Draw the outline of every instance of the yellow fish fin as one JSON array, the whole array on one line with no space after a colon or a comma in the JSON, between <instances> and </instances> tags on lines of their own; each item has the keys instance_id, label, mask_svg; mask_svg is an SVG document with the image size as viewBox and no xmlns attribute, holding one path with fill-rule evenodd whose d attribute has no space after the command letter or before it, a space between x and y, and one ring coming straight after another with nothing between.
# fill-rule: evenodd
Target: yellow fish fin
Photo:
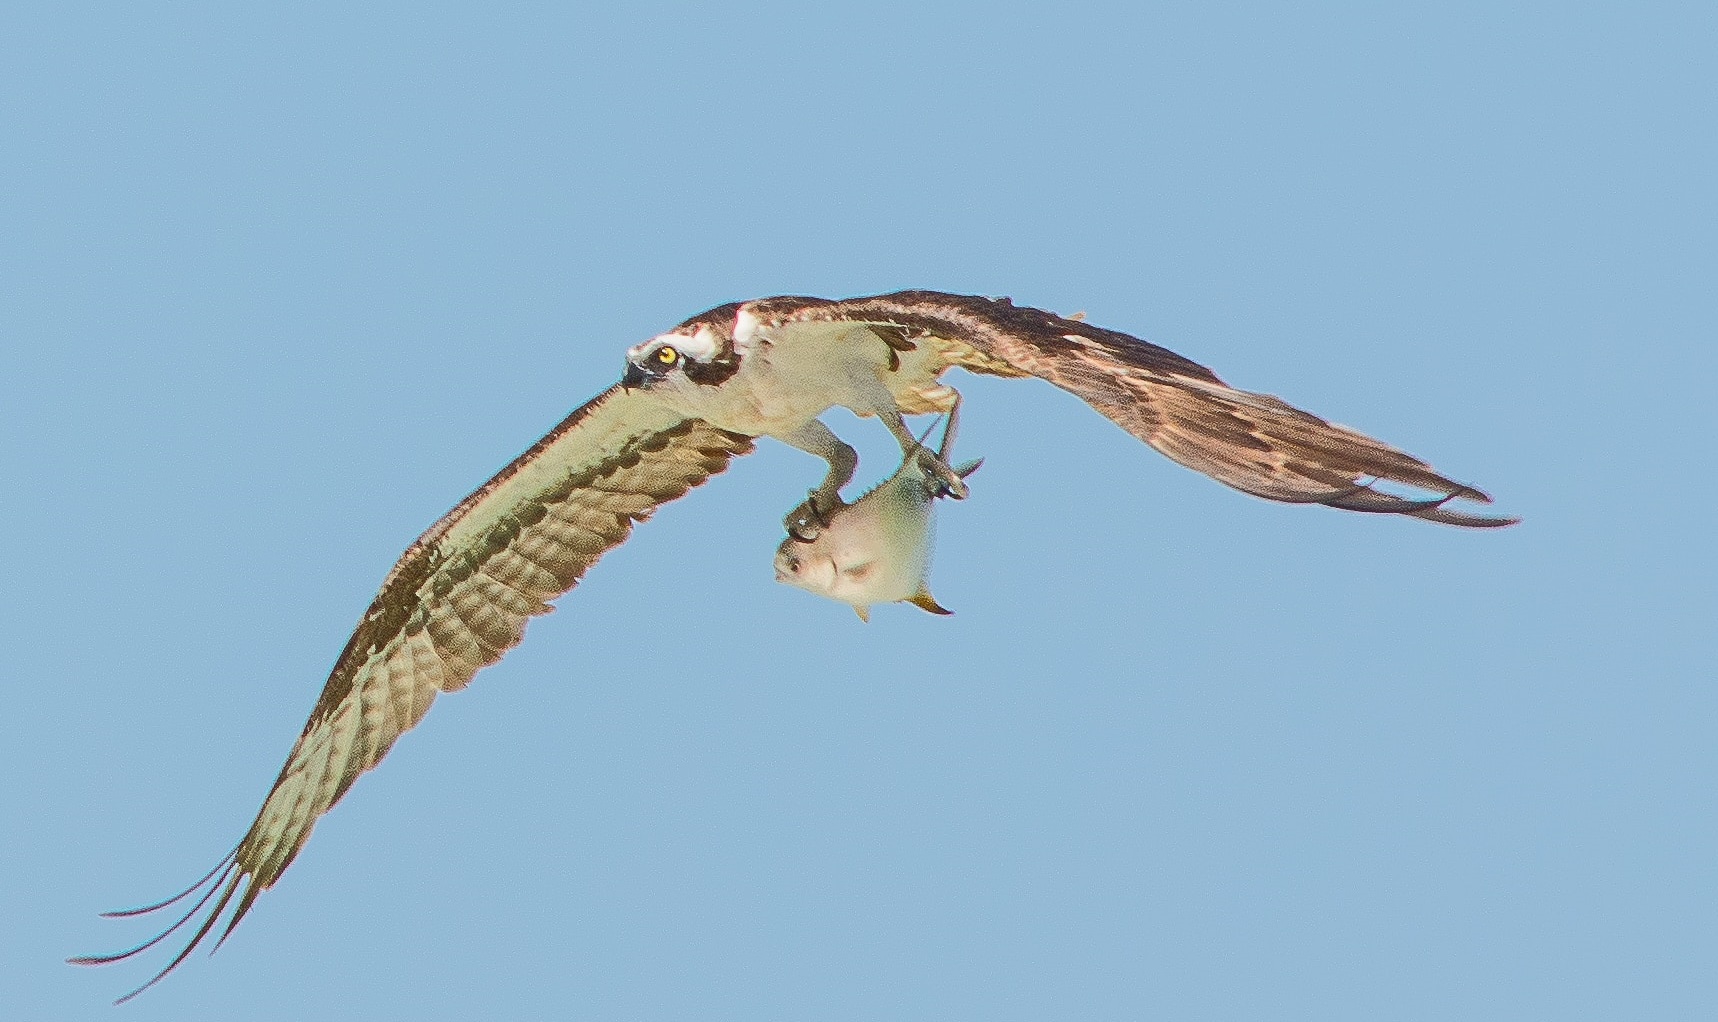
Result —
<instances>
[{"instance_id":1,"label":"yellow fish fin","mask_svg":"<svg viewBox=\"0 0 1718 1022\"><path fill-rule=\"evenodd\" d=\"M868 623L870 619L869 607L855 605L853 609L862 622Z\"/></svg>"},{"instance_id":2,"label":"yellow fish fin","mask_svg":"<svg viewBox=\"0 0 1718 1022\"><path fill-rule=\"evenodd\" d=\"M940 615L951 615L953 612L939 605L927 588L921 587L917 593L905 601L910 603L930 613Z\"/></svg>"}]
</instances>

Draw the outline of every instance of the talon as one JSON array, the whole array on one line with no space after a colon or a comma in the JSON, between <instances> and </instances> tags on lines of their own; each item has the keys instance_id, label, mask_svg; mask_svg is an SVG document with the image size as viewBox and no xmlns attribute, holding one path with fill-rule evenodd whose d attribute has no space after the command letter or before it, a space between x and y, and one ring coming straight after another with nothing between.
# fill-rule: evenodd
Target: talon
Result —
<instances>
[{"instance_id":1,"label":"talon","mask_svg":"<svg viewBox=\"0 0 1718 1022\"><path fill-rule=\"evenodd\" d=\"M960 398L958 392L953 392L954 399L947 413L941 444L934 454L920 447L920 464L934 481L935 496L964 500L971 493L963 480L982 464L982 458L956 468L950 466L947 460L951 453L959 422Z\"/></svg>"},{"instance_id":2,"label":"talon","mask_svg":"<svg viewBox=\"0 0 1718 1022\"><path fill-rule=\"evenodd\" d=\"M808 502L793 509L784 520L784 527L788 535L797 542L808 543L816 539L821 531L818 519Z\"/></svg>"},{"instance_id":3,"label":"talon","mask_svg":"<svg viewBox=\"0 0 1718 1022\"><path fill-rule=\"evenodd\" d=\"M804 502L792 510L784 520L784 527L789 536L799 542L813 542L830 523L830 514L844 506L838 494L832 497L834 506L826 510L819 506L820 491L812 491Z\"/></svg>"},{"instance_id":4,"label":"talon","mask_svg":"<svg viewBox=\"0 0 1718 1022\"><path fill-rule=\"evenodd\" d=\"M818 506L819 493L813 490L808 496L803 506L805 519L808 523L813 524L820 528L827 527L830 522L829 516ZM836 499L839 504L839 498Z\"/></svg>"},{"instance_id":5,"label":"talon","mask_svg":"<svg viewBox=\"0 0 1718 1022\"><path fill-rule=\"evenodd\" d=\"M963 479L977 466L964 467L964 471L953 468L939 456L925 450L920 451L920 464L930 479L935 496L939 498L947 497L959 500L966 499L969 495L969 489Z\"/></svg>"}]
</instances>

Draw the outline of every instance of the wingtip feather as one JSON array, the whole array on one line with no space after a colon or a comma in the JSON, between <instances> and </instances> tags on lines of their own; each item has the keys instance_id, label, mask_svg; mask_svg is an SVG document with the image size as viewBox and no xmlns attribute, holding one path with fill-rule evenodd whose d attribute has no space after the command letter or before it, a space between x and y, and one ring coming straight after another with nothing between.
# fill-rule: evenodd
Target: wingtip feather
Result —
<instances>
[{"instance_id":1,"label":"wingtip feather","mask_svg":"<svg viewBox=\"0 0 1718 1022\"><path fill-rule=\"evenodd\" d=\"M225 868L231 865L238 850L236 845L201 878L189 887L167 899L148 905L129 909L109 911L100 913L101 918L129 918L153 913L181 901L201 888Z\"/></svg>"},{"instance_id":2,"label":"wingtip feather","mask_svg":"<svg viewBox=\"0 0 1718 1022\"><path fill-rule=\"evenodd\" d=\"M1482 492L1461 484L1454 484L1453 491L1434 497L1415 500L1380 491L1367 484L1343 491L1338 491L1320 498L1317 502L1333 508L1364 513L1393 514L1464 528L1499 528L1519 523L1519 517L1475 515L1447 509L1446 505L1453 500L1466 499L1489 503L1491 498Z\"/></svg>"},{"instance_id":3,"label":"wingtip feather","mask_svg":"<svg viewBox=\"0 0 1718 1022\"><path fill-rule=\"evenodd\" d=\"M110 964L128 959L146 951L160 943L179 929L202 909L227 880L229 874L236 864L233 852L229 854L216 868L206 875L193 887L172 899L151 907L150 911L169 905L200 888L219 875L219 879L178 919L151 939L125 951L107 955L79 956L66 959L68 964L83 966L96 966ZM141 914L133 911L131 915Z\"/></svg>"},{"instance_id":4,"label":"wingtip feather","mask_svg":"<svg viewBox=\"0 0 1718 1022\"><path fill-rule=\"evenodd\" d=\"M130 1001L159 982L185 961L207 936L221 916L227 904L240 883L246 878L246 874L241 873L224 882L224 887L211 888L211 892L217 889L222 891L221 897L197 931L181 951L163 968L143 984L114 1001L116 1006Z\"/></svg>"}]
</instances>

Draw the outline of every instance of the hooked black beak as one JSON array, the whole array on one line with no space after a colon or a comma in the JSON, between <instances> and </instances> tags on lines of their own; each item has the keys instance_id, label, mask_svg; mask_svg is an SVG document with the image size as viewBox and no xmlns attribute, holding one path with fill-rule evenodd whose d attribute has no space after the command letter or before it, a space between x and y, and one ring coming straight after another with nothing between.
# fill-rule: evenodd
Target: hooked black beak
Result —
<instances>
[{"instance_id":1,"label":"hooked black beak","mask_svg":"<svg viewBox=\"0 0 1718 1022\"><path fill-rule=\"evenodd\" d=\"M643 386L648 378L640 367L629 361L621 382L621 388L629 391Z\"/></svg>"}]
</instances>

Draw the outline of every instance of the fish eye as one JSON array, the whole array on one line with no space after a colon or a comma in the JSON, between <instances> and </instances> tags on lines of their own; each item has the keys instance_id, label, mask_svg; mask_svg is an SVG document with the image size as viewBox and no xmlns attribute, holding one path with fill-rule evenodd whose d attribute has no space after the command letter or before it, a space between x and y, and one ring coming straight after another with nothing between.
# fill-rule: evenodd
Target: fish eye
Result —
<instances>
[{"instance_id":1,"label":"fish eye","mask_svg":"<svg viewBox=\"0 0 1718 1022\"><path fill-rule=\"evenodd\" d=\"M680 360L681 356L677 349L672 346L665 345L656 351L654 358L664 366L673 366Z\"/></svg>"},{"instance_id":2,"label":"fish eye","mask_svg":"<svg viewBox=\"0 0 1718 1022\"><path fill-rule=\"evenodd\" d=\"M789 571L796 574L801 570L801 560L796 556L791 556L787 558L786 565Z\"/></svg>"}]
</instances>

